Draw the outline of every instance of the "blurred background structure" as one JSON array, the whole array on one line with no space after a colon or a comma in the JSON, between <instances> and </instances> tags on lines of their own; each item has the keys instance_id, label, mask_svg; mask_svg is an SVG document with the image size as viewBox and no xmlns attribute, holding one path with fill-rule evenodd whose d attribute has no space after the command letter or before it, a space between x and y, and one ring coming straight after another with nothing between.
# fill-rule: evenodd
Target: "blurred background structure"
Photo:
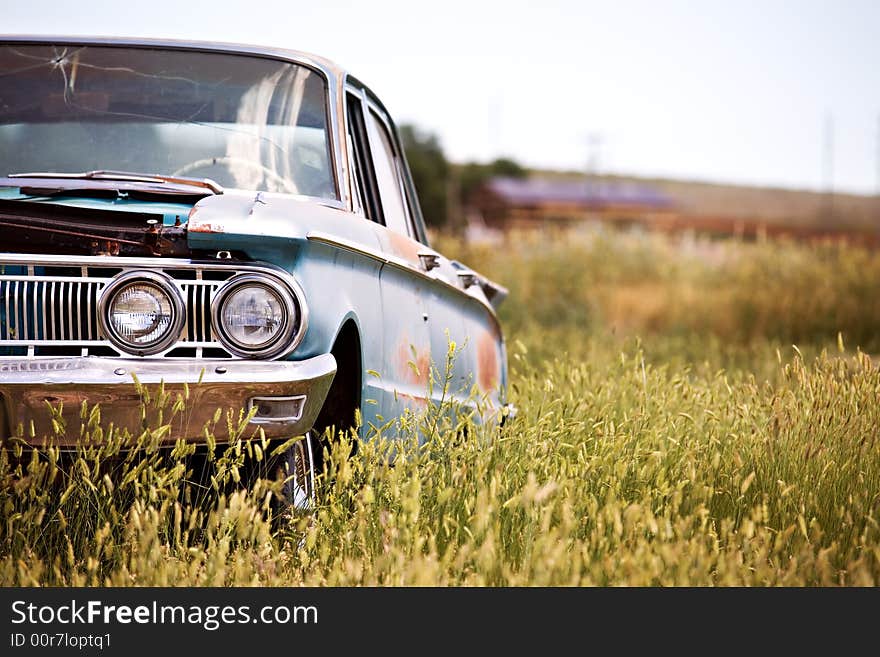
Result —
<instances>
[{"instance_id":1,"label":"blurred background structure","mask_svg":"<svg viewBox=\"0 0 880 657\"><path fill-rule=\"evenodd\" d=\"M331 58L373 87L401 125L427 219L433 227L477 237L515 226L592 222L668 232L687 231L752 238L779 233L809 240L841 237L876 246L880 224L880 93L876 69L880 56L880 4L873 0L732 2L683 2L571 0L484 2L450 1L441 5L419 6L397 0L302 2L263 0L247 4L218 0L207 12L201 5L155 0L133 20L113 0L86 0L68 5L52 0L34 0L5 7L3 33L142 36L267 44L312 52Z\"/></svg>"},{"instance_id":2,"label":"blurred background structure","mask_svg":"<svg viewBox=\"0 0 880 657\"><path fill-rule=\"evenodd\" d=\"M729 184L572 171L529 169L510 159L498 159L488 163L451 163L446 160L438 136L425 134L407 124L402 131L407 154L428 223L434 229L460 233L472 240L493 240L512 229L566 228L586 223L621 229L738 238L751 240L777 236L807 241L841 241L875 248L880 246L880 195L835 192L831 187L825 190L791 189Z\"/></svg>"}]
</instances>

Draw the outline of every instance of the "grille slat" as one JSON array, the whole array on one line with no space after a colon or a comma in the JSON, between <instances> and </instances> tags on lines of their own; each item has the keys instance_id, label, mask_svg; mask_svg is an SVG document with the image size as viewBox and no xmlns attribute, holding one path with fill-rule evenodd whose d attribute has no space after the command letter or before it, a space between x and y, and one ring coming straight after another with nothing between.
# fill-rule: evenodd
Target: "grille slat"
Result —
<instances>
[{"instance_id":1,"label":"grille slat","mask_svg":"<svg viewBox=\"0 0 880 657\"><path fill-rule=\"evenodd\" d=\"M195 308L196 288L192 287L188 288L187 301L187 311L186 334L187 341L194 342L198 331L197 320L198 315L194 312Z\"/></svg>"},{"instance_id":2,"label":"grille slat","mask_svg":"<svg viewBox=\"0 0 880 657\"><path fill-rule=\"evenodd\" d=\"M56 282L52 281L50 284L51 291L49 296L50 300L49 306L50 322L49 326L50 330L50 339L54 340L56 339L55 316L55 309L56 305L55 301L56 297L55 295L56 291Z\"/></svg>"},{"instance_id":3,"label":"grille slat","mask_svg":"<svg viewBox=\"0 0 880 657\"><path fill-rule=\"evenodd\" d=\"M17 305L20 310L20 322L19 331L23 339L28 339L29 336L28 331L28 315L27 308L23 303L21 306ZM21 294L23 299L28 297L28 293L29 283L26 281L21 281Z\"/></svg>"},{"instance_id":4,"label":"grille slat","mask_svg":"<svg viewBox=\"0 0 880 657\"><path fill-rule=\"evenodd\" d=\"M48 327L47 316L47 289L49 286L48 282L43 281L41 285L41 310L42 330L45 335Z\"/></svg>"},{"instance_id":5,"label":"grille slat","mask_svg":"<svg viewBox=\"0 0 880 657\"><path fill-rule=\"evenodd\" d=\"M204 330L204 339L209 342L214 340L211 334L210 307L210 303L209 299L213 297L213 293L217 290L216 286L206 286L202 288L202 294L203 298L201 307L202 311L201 324Z\"/></svg>"},{"instance_id":6,"label":"grille slat","mask_svg":"<svg viewBox=\"0 0 880 657\"><path fill-rule=\"evenodd\" d=\"M74 338L73 333L73 305L71 297L71 290L73 283L67 280L64 284L64 290L65 294L64 299L64 306L67 310L67 323L62 332L67 334L72 339Z\"/></svg>"},{"instance_id":7,"label":"grille slat","mask_svg":"<svg viewBox=\"0 0 880 657\"><path fill-rule=\"evenodd\" d=\"M44 268L53 271L44 273L42 267L26 267L12 263L6 264L0 255L0 356L18 354L8 348L36 348L38 356L40 347L51 347L55 354L59 348L70 348L72 356L87 352L88 347L113 348L111 344L100 332L97 311L100 292L120 269L99 266L77 267L75 274L71 267L54 266ZM210 327L210 304L221 283L214 278L203 280L200 274L194 279L175 279L186 303L186 321L178 341L169 351L177 347L223 349L214 339ZM223 278L232 277L236 272L232 269L223 272Z\"/></svg>"},{"instance_id":8,"label":"grille slat","mask_svg":"<svg viewBox=\"0 0 880 657\"><path fill-rule=\"evenodd\" d=\"M16 339L20 339L19 322L19 314L20 310L19 299L19 282L17 279L14 283L13 312L13 328L12 337Z\"/></svg>"},{"instance_id":9,"label":"grille slat","mask_svg":"<svg viewBox=\"0 0 880 657\"><path fill-rule=\"evenodd\" d=\"M93 307L92 301L93 297L91 290L87 290L86 297L86 315L87 335L87 339L91 340L96 337L92 331L93 323L92 319Z\"/></svg>"},{"instance_id":10,"label":"grille slat","mask_svg":"<svg viewBox=\"0 0 880 657\"><path fill-rule=\"evenodd\" d=\"M22 334L24 339L29 339L31 335L29 323L30 314L27 307L23 305L22 310L22 323L23 327ZM30 298L30 293L31 283L28 281L24 281L22 285L23 289L22 296L24 298Z\"/></svg>"},{"instance_id":11,"label":"grille slat","mask_svg":"<svg viewBox=\"0 0 880 657\"><path fill-rule=\"evenodd\" d=\"M5 331L2 337L5 339L11 339L11 327L10 302L9 285L6 281L2 283L3 288L2 291L5 304L5 310L4 319Z\"/></svg>"}]
</instances>

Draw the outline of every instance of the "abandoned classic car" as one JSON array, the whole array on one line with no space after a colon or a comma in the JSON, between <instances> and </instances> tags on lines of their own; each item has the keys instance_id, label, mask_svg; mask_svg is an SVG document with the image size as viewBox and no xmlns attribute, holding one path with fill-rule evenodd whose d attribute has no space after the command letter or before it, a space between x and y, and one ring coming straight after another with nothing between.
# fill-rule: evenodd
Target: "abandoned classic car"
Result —
<instances>
[{"instance_id":1,"label":"abandoned classic car","mask_svg":"<svg viewBox=\"0 0 880 657\"><path fill-rule=\"evenodd\" d=\"M507 294L503 288L430 248L410 174L393 122L377 97L362 83L321 58L292 51L233 45L132 40L0 37L0 310L0 439L51 434L49 405L63 404L64 417L78 427L81 403L100 404L104 421L138 432L142 421L135 380L175 390L192 384L191 401L168 438L199 441L204 424L220 408L246 409L270 439L304 435L292 457L307 466L316 435L331 426L352 426L358 407L362 414L361 437L443 391L429 385L431 362L444 363L450 339L461 347L451 371L453 395L479 397L497 420L505 408L506 354L494 308ZM78 431L60 439L72 445Z\"/></svg>"}]
</instances>

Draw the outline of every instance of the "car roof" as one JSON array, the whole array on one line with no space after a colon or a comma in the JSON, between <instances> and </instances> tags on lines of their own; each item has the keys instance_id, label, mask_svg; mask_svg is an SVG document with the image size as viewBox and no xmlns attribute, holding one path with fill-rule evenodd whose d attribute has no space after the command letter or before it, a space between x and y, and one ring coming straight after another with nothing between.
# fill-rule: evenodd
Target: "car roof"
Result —
<instances>
[{"instance_id":1,"label":"car roof","mask_svg":"<svg viewBox=\"0 0 880 657\"><path fill-rule=\"evenodd\" d=\"M159 39L135 37L33 35L0 35L0 43L71 45L149 47L172 49L219 52L238 54L247 54L282 59L306 65L323 73L333 85L338 83L345 77L346 71L329 59L316 55L296 50L270 46L225 42L173 39Z\"/></svg>"}]
</instances>

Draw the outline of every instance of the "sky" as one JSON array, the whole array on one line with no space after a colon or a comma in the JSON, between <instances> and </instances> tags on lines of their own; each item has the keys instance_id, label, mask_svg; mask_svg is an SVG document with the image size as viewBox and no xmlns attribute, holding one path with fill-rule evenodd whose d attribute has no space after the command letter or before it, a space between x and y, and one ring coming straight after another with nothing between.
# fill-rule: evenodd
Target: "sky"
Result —
<instances>
[{"instance_id":1,"label":"sky","mask_svg":"<svg viewBox=\"0 0 880 657\"><path fill-rule=\"evenodd\" d=\"M380 96L397 123L412 123L438 136L449 159L460 161L510 157L528 166L616 174L675 178L872 194L880 192L880 4L874 0L661 1L511 0L504 2L445 0L428 3L394 0L345 1L213 0L209 3L153 0L146 4L99 0L1 2L0 33L163 37L263 44L308 51L334 60L368 85Z\"/></svg>"}]
</instances>

